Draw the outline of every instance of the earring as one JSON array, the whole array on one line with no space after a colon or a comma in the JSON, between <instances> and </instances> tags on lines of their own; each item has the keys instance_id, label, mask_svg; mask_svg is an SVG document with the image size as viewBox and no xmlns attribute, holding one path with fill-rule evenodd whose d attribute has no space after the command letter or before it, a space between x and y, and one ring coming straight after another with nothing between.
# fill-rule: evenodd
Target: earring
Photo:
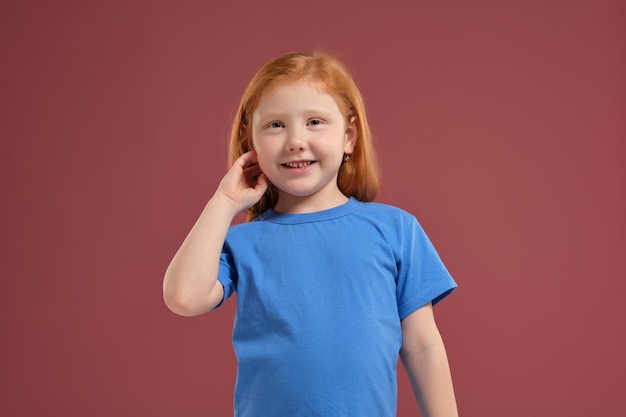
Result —
<instances>
[{"instance_id":1,"label":"earring","mask_svg":"<svg viewBox=\"0 0 626 417\"><path fill-rule=\"evenodd\" d=\"M350 155L349 154L345 154L343 160L344 162L348 162L350 158Z\"/></svg>"}]
</instances>

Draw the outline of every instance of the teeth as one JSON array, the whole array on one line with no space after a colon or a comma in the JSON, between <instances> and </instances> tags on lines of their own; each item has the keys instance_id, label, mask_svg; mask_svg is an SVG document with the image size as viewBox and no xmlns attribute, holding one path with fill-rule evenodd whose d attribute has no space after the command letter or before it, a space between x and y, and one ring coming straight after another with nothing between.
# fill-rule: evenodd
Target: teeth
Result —
<instances>
[{"instance_id":1,"label":"teeth","mask_svg":"<svg viewBox=\"0 0 626 417\"><path fill-rule=\"evenodd\" d=\"M302 168L311 165L311 162L301 162L299 163L286 163L285 165L290 168Z\"/></svg>"}]
</instances>

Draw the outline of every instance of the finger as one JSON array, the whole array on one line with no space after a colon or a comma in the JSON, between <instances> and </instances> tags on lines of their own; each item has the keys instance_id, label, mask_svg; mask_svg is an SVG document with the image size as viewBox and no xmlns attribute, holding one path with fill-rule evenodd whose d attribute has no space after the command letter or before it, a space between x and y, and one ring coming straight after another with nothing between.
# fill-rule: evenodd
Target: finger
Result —
<instances>
[{"instance_id":1,"label":"finger","mask_svg":"<svg viewBox=\"0 0 626 417\"><path fill-rule=\"evenodd\" d=\"M256 164L245 167L243 170L243 172L246 178L258 177L261 172L261 167Z\"/></svg>"},{"instance_id":2,"label":"finger","mask_svg":"<svg viewBox=\"0 0 626 417\"><path fill-rule=\"evenodd\" d=\"M247 154L249 153L245 153L241 155L232 163L231 169L234 168L239 168L243 170L245 166L250 164L248 161L250 157L251 156Z\"/></svg>"},{"instance_id":3,"label":"finger","mask_svg":"<svg viewBox=\"0 0 626 417\"><path fill-rule=\"evenodd\" d=\"M261 188L265 189L268 187L269 183L269 182L265 174L261 172L257 179L257 184L255 188Z\"/></svg>"},{"instance_id":4,"label":"finger","mask_svg":"<svg viewBox=\"0 0 626 417\"><path fill-rule=\"evenodd\" d=\"M236 161L242 167L247 167L251 165L253 165L257 163L257 155L255 151L250 151L241 155Z\"/></svg>"},{"instance_id":5,"label":"finger","mask_svg":"<svg viewBox=\"0 0 626 417\"><path fill-rule=\"evenodd\" d=\"M254 184L254 188L255 192L259 193L259 197L260 196L267 190L269 183L265 174L261 173L258 177L256 181L256 184Z\"/></svg>"}]
</instances>

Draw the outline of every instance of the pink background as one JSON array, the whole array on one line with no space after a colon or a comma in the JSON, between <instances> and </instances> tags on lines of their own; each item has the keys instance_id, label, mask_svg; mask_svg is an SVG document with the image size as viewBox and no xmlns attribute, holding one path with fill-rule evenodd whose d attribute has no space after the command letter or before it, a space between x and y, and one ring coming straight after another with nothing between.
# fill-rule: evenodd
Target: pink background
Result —
<instances>
[{"instance_id":1,"label":"pink background","mask_svg":"<svg viewBox=\"0 0 626 417\"><path fill-rule=\"evenodd\" d=\"M224 172L228 127L245 84L264 61L292 50L324 49L339 54L353 70L363 90L384 172L382 200L417 214L461 288L435 310L447 344L461 413L465 416L624 416L626 224L626 9L623 1L420 1L412 2L290 1L182 2L166 1L10 1L0 4L1 166L0 416L225 416L230 414L236 362L229 343L234 302L214 314L185 319L168 312L161 299L161 281L166 266ZM417 408L402 370L398 416L415 415Z\"/></svg>"}]
</instances>

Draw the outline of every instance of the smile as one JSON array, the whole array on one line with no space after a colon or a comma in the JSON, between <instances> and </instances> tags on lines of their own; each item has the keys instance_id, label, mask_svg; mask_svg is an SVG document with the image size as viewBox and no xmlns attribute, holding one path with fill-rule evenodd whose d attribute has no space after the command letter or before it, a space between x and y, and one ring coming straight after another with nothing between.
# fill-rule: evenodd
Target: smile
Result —
<instances>
[{"instance_id":1,"label":"smile","mask_svg":"<svg viewBox=\"0 0 626 417\"><path fill-rule=\"evenodd\" d=\"M290 168L304 168L309 166L315 162L313 161L308 161L304 162L290 162L282 164L282 165L287 167Z\"/></svg>"}]
</instances>

